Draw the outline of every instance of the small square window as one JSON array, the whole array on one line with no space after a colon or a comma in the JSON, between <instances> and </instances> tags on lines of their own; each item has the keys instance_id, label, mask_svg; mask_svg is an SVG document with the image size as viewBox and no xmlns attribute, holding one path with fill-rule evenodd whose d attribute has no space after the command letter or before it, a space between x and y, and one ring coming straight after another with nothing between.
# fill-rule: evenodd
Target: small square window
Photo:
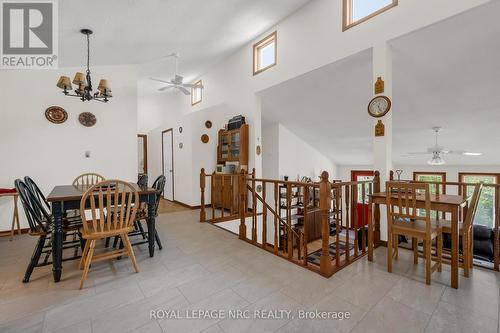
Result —
<instances>
[{"instance_id":1,"label":"small square window","mask_svg":"<svg viewBox=\"0 0 500 333\"><path fill-rule=\"evenodd\" d=\"M253 71L254 75L258 74L276 65L277 61L277 32L274 32L257 43L253 47Z\"/></svg>"},{"instance_id":2,"label":"small square window","mask_svg":"<svg viewBox=\"0 0 500 333\"><path fill-rule=\"evenodd\" d=\"M196 82L193 84L201 87L192 87L191 90L191 100L192 106L193 106L201 102L202 100L202 93L203 89L202 84L202 80L200 80Z\"/></svg>"},{"instance_id":3,"label":"small square window","mask_svg":"<svg viewBox=\"0 0 500 333\"><path fill-rule=\"evenodd\" d=\"M398 0L343 0L343 29L344 31L369 19L393 7L398 5Z\"/></svg>"}]
</instances>

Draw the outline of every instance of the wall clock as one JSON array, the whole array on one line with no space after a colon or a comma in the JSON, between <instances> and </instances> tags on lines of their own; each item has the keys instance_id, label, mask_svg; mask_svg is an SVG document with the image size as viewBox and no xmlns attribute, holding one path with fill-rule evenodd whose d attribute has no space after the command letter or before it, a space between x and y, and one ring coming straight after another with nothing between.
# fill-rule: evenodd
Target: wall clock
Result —
<instances>
[{"instance_id":1,"label":"wall clock","mask_svg":"<svg viewBox=\"0 0 500 333\"><path fill-rule=\"evenodd\" d=\"M55 124L59 124L63 123L67 120L68 116L67 112L62 108L57 106L50 106L52 107L47 108L45 112L45 115L46 119Z\"/></svg>"},{"instance_id":2,"label":"wall clock","mask_svg":"<svg viewBox=\"0 0 500 333\"><path fill-rule=\"evenodd\" d=\"M78 119L81 124L86 127L91 127L95 125L97 120L96 119L95 115L89 112L84 112L80 114Z\"/></svg>"},{"instance_id":3,"label":"wall clock","mask_svg":"<svg viewBox=\"0 0 500 333\"><path fill-rule=\"evenodd\" d=\"M388 97L384 96L376 96L369 102L368 107L368 113L373 117L377 118L382 117L388 113L390 111L391 107L391 101Z\"/></svg>"}]
</instances>

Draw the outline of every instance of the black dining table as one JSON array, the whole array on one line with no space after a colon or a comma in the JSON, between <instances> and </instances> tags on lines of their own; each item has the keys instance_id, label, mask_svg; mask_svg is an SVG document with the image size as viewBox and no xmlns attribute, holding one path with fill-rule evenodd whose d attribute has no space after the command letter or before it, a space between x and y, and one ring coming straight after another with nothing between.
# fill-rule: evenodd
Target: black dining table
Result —
<instances>
[{"instance_id":1,"label":"black dining table","mask_svg":"<svg viewBox=\"0 0 500 333\"><path fill-rule=\"evenodd\" d=\"M53 276L55 282L60 281L62 272L63 252L63 217L65 213L70 210L80 209L80 203L83 196L90 186L60 185L54 187L46 199L51 203L54 226L52 232L52 254ZM148 237L148 244L150 257L154 257L155 241L155 216L156 192L155 188L141 187L134 183L130 183L138 191L140 203L147 203L148 216L147 220L148 234L153 236ZM87 203L86 207L90 207L90 203Z\"/></svg>"}]
</instances>

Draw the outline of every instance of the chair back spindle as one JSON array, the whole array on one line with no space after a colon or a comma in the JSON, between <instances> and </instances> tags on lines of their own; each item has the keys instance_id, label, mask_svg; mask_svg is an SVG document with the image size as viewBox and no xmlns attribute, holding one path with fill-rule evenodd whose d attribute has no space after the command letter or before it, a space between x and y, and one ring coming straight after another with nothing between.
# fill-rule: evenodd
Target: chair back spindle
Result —
<instances>
[{"instance_id":1,"label":"chair back spindle","mask_svg":"<svg viewBox=\"0 0 500 333\"><path fill-rule=\"evenodd\" d=\"M82 186L82 187L95 185L96 184L105 180L105 178L99 174L95 173L85 173L75 178L72 184L74 186Z\"/></svg>"}]
</instances>

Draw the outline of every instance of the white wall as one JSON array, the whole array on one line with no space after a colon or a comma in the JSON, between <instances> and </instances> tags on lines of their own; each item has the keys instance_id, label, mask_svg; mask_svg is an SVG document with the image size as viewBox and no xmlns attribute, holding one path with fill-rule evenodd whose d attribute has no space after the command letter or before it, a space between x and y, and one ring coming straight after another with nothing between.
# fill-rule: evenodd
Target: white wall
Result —
<instances>
[{"instance_id":1,"label":"white wall","mask_svg":"<svg viewBox=\"0 0 500 333\"><path fill-rule=\"evenodd\" d=\"M107 78L112 86L114 96L109 103L91 102L83 102L75 98L65 97L56 85L59 76L63 74L72 76L79 69L0 71L0 157L0 187L13 188L15 179L29 175L38 183L44 193L48 194L54 185L70 184L77 175L86 172L97 172L108 178L118 178L136 182L137 176L137 104L136 72L133 67L121 66L117 67L94 67L92 73L94 79ZM46 120L44 113L46 108L53 105L62 106L68 113L68 120L62 124L53 124ZM0 230L10 230L12 207L11 200L0 199ZM89 129L78 123L78 115L83 111L93 112L97 118L97 124ZM22 227L27 227L21 206L20 214L22 218ZM91 158L84 158L85 151L91 151Z\"/></svg>"},{"instance_id":2,"label":"white wall","mask_svg":"<svg viewBox=\"0 0 500 333\"><path fill-rule=\"evenodd\" d=\"M279 177L279 124L277 123L263 125L262 132L262 143L261 141L263 159L262 157L262 174L263 178L268 179L278 179Z\"/></svg>"},{"instance_id":3,"label":"white wall","mask_svg":"<svg viewBox=\"0 0 500 333\"><path fill-rule=\"evenodd\" d=\"M193 107L190 103L190 98L181 94L168 94L169 98L176 100L177 109L167 110L158 126L163 128L174 127L179 123L178 116L182 119L192 112L204 112L214 106L224 104L231 110L231 115L244 114L251 124L250 128L249 167L255 167L259 178L262 174L262 156L256 156L255 148L261 135L261 108L258 92L292 78L372 47L382 41L386 41L423 27L487 2L487 0L441 0L437 6L435 1L410 0L400 1L398 6L343 33L341 20L342 14L341 1L317 0L310 3L263 34L260 38L273 31L278 30L278 65L256 76L252 76L252 45L258 38L253 41L200 77L203 81L204 87L203 102ZM198 165L203 164L203 159L192 153L176 159L179 167L187 169L193 164ZM192 167L190 175L191 180L183 179L188 188L195 189L196 185L189 182L197 182L199 171ZM199 202L199 191L195 191L190 194L186 193L186 202ZM204 167L208 169L215 166L205 163ZM190 133L189 136L198 136L202 133ZM148 113L140 111L145 117L149 117ZM157 159L160 157L156 154L151 157Z\"/></svg>"}]
</instances>

